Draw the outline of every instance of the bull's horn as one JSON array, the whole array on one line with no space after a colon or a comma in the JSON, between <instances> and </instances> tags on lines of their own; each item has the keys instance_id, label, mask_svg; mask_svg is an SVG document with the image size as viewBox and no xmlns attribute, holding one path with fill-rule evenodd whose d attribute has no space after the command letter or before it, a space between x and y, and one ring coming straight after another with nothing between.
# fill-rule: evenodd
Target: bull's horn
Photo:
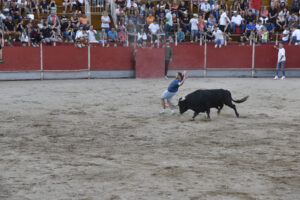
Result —
<instances>
[{"instance_id":1,"label":"bull's horn","mask_svg":"<svg viewBox=\"0 0 300 200\"><path fill-rule=\"evenodd\" d=\"M184 101L185 99L185 97L182 98L181 96L180 101Z\"/></svg>"}]
</instances>

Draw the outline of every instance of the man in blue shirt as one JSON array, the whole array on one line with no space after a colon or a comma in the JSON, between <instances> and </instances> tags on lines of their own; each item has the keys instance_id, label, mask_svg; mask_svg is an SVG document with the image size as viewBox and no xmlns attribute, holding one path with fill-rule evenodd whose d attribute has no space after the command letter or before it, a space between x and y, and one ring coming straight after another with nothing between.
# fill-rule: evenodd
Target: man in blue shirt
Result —
<instances>
[{"instance_id":1,"label":"man in blue shirt","mask_svg":"<svg viewBox=\"0 0 300 200\"><path fill-rule=\"evenodd\" d=\"M268 31L270 36L270 40L271 40L275 39L273 38L274 32L275 29L273 28L275 28L273 22L272 24L270 20L269 19L265 25L264 25L267 30Z\"/></svg>"},{"instance_id":2,"label":"man in blue shirt","mask_svg":"<svg viewBox=\"0 0 300 200\"><path fill-rule=\"evenodd\" d=\"M185 42L185 35L181 28L178 28L178 32L175 33L176 39L177 37L177 42Z\"/></svg>"},{"instance_id":3,"label":"man in blue shirt","mask_svg":"<svg viewBox=\"0 0 300 200\"><path fill-rule=\"evenodd\" d=\"M171 82L167 90L165 90L162 94L161 99L161 103L163 108L160 114L162 114L166 113L165 109L166 109L165 99L167 102L171 110L171 114L173 114L175 113L174 109L174 105L171 102L172 97L177 93L179 87L183 85L186 78L186 71L182 72L184 73L178 72L177 71L176 78L176 79Z\"/></svg>"},{"instance_id":4,"label":"man in blue shirt","mask_svg":"<svg viewBox=\"0 0 300 200\"><path fill-rule=\"evenodd\" d=\"M118 39L117 35L118 37L117 32L116 30L115 32L115 28L112 28L111 31L108 32L108 36L109 40L108 38L109 42L111 42L115 43L115 47Z\"/></svg>"}]
</instances>

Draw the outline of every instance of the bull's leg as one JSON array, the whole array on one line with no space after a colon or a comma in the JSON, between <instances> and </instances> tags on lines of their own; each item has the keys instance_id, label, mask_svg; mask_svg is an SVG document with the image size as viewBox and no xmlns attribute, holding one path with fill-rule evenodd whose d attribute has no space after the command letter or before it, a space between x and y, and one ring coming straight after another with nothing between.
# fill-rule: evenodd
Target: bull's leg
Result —
<instances>
[{"instance_id":1,"label":"bull's leg","mask_svg":"<svg viewBox=\"0 0 300 200\"><path fill-rule=\"evenodd\" d=\"M200 113L195 111L193 117L192 118L194 121L195 117Z\"/></svg>"},{"instance_id":2,"label":"bull's leg","mask_svg":"<svg viewBox=\"0 0 300 200\"><path fill-rule=\"evenodd\" d=\"M209 107L206 111L207 115L207 119L210 119L210 109Z\"/></svg>"},{"instance_id":3,"label":"bull's leg","mask_svg":"<svg viewBox=\"0 0 300 200\"><path fill-rule=\"evenodd\" d=\"M217 111L218 115L219 115L222 108L223 108L223 104L221 105L217 108L219 110Z\"/></svg>"},{"instance_id":4,"label":"bull's leg","mask_svg":"<svg viewBox=\"0 0 300 200\"><path fill-rule=\"evenodd\" d=\"M236 116L239 117L239 113L238 113L235 105L231 102L227 104L225 102L225 104L233 109L234 109Z\"/></svg>"}]
</instances>

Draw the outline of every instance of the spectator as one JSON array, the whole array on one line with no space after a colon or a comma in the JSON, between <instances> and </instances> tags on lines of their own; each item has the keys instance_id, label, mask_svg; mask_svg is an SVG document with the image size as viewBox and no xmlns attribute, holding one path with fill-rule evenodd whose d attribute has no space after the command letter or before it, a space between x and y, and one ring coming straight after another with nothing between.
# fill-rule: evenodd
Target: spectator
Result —
<instances>
[{"instance_id":1,"label":"spectator","mask_svg":"<svg viewBox=\"0 0 300 200\"><path fill-rule=\"evenodd\" d=\"M279 15L282 14L286 20L286 22L289 16L289 12L287 8L287 7L283 8L279 13Z\"/></svg>"},{"instance_id":2,"label":"spectator","mask_svg":"<svg viewBox=\"0 0 300 200\"><path fill-rule=\"evenodd\" d=\"M75 46L76 46L80 48L85 46L84 43L86 43L88 39L88 36L82 26L81 27L80 25L79 30L77 30L75 38Z\"/></svg>"},{"instance_id":3,"label":"spectator","mask_svg":"<svg viewBox=\"0 0 300 200\"><path fill-rule=\"evenodd\" d=\"M172 16L173 25L172 28L174 31L178 30L180 22L179 19L175 13L173 13Z\"/></svg>"},{"instance_id":4,"label":"spectator","mask_svg":"<svg viewBox=\"0 0 300 200\"><path fill-rule=\"evenodd\" d=\"M269 13L268 9L267 11L267 6L264 6L260 13L261 18L260 16L259 20L263 22L261 23L264 24L268 21L269 17L268 19Z\"/></svg>"},{"instance_id":5,"label":"spectator","mask_svg":"<svg viewBox=\"0 0 300 200\"><path fill-rule=\"evenodd\" d=\"M71 13L73 9L73 0L64 0L62 5L63 5L65 9L64 10L66 13L67 11L68 6Z\"/></svg>"},{"instance_id":6,"label":"spectator","mask_svg":"<svg viewBox=\"0 0 300 200\"><path fill-rule=\"evenodd\" d=\"M165 8L166 7L162 6L158 9L157 8L156 14L156 18L159 22L161 25L163 21L164 21L166 14Z\"/></svg>"},{"instance_id":7,"label":"spectator","mask_svg":"<svg viewBox=\"0 0 300 200\"><path fill-rule=\"evenodd\" d=\"M40 43L41 39L40 33L36 25L32 31L31 31L30 35L30 39L32 43L33 48L34 47L38 47L39 45L39 41Z\"/></svg>"},{"instance_id":8,"label":"spectator","mask_svg":"<svg viewBox=\"0 0 300 200\"><path fill-rule=\"evenodd\" d=\"M190 29L190 24L189 26L190 20L188 16L188 14L185 10L185 13L184 11L182 17L180 21L181 22L181 26L183 30L185 33L185 34L189 34L187 33Z\"/></svg>"},{"instance_id":9,"label":"spectator","mask_svg":"<svg viewBox=\"0 0 300 200\"><path fill-rule=\"evenodd\" d=\"M228 9L228 7L225 1L226 0L221 0L220 7L220 11L223 10L221 11L226 12ZM222 14L221 12L220 14Z\"/></svg>"},{"instance_id":10,"label":"spectator","mask_svg":"<svg viewBox=\"0 0 300 200\"><path fill-rule=\"evenodd\" d=\"M46 21L47 25L56 26L60 26L60 21L55 12L56 11L51 11L51 14L48 16Z\"/></svg>"},{"instance_id":11,"label":"spectator","mask_svg":"<svg viewBox=\"0 0 300 200\"><path fill-rule=\"evenodd\" d=\"M185 35L181 28L180 29L179 27L178 32L175 33L175 36L177 40L177 42L185 42Z\"/></svg>"},{"instance_id":12,"label":"spectator","mask_svg":"<svg viewBox=\"0 0 300 200\"><path fill-rule=\"evenodd\" d=\"M92 24L89 28L88 32L87 30L88 38L88 42L91 43L98 43L97 39L96 41L97 31L93 28Z\"/></svg>"},{"instance_id":13,"label":"spectator","mask_svg":"<svg viewBox=\"0 0 300 200\"><path fill-rule=\"evenodd\" d=\"M104 28L103 28L99 34L99 42L103 44L106 43L107 43L107 34Z\"/></svg>"},{"instance_id":14,"label":"spectator","mask_svg":"<svg viewBox=\"0 0 300 200\"><path fill-rule=\"evenodd\" d=\"M276 7L273 5L271 5L271 8L269 10L269 21L274 24L276 23L276 19L278 15L278 11Z\"/></svg>"},{"instance_id":15,"label":"spectator","mask_svg":"<svg viewBox=\"0 0 300 200\"><path fill-rule=\"evenodd\" d=\"M141 32L138 32L137 38L138 46L140 47L144 47L145 49L147 40L147 35L143 28L139 31Z\"/></svg>"},{"instance_id":16,"label":"spectator","mask_svg":"<svg viewBox=\"0 0 300 200\"><path fill-rule=\"evenodd\" d=\"M226 32L227 30L227 28L230 23L230 21L228 17L227 16L226 12L224 10L220 10L220 14L221 14L219 22L219 27L222 32Z\"/></svg>"},{"instance_id":17,"label":"spectator","mask_svg":"<svg viewBox=\"0 0 300 200\"><path fill-rule=\"evenodd\" d=\"M264 26L262 29L261 40L262 43L267 43L268 41L268 35L269 35L267 30Z\"/></svg>"},{"instance_id":18,"label":"spectator","mask_svg":"<svg viewBox=\"0 0 300 200\"><path fill-rule=\"evenodd\" d=\"M211 7L210 17L211 15L215 15L218 20L219 16L219 9L220 7L217 0L215 0L213 5Z\"/></svg>"},{"instance_id":19,"label":"spectator","mask_svg":"<svg viewBox=\"0 0 300 200\"><path fill-rule=\"evenodd\" d=\"M88 19L86 14L83 14L79 19L81 27L82 25L84 30L88 30L89 28L89 19Z\"/></svg>"},{"instance_id":20,"label":"spectator","mask_svg":"<svg viewBox=\"0 0 300 200\"><path fill-rule=\"evenodd\" d=\"M213 14L210 14L209 19L208 17L207 23L208 27L211 28L212 31L216 25L217 27L217 23L216 19Z\"/></svg>"},{"instance_id":21,"label":"spectator","mask_svg":"<svg viewBox=\"0 0 300 200\"><path fill-rule=\"evenodd\" d=\"M256 32L259 38L261 38L262 33L264 26L263 27L262 21L259 20L256 24L255 29L256 27Z\"/></svg>"},{"instance_id":22,"label":"spectator","mask_svg":"<svg viewBox=\"0 0 300 200\"><path fill-rule=\"evenodd\" d=\"M232 18L231 19L231 29L233 33L236 33L236 29L238 26L241 30L241 32L244 32L244 27L242 23L243 19L237 12L238 11L234 11L233 14Z\"/></svg>"},{"instance_id":23,"label":"spectator","mask_svg":"<svg viewBox=\"0 0 300 200\"><path fill-rule=\"evenodd\" d=\"M187 7L187 6L183 0L181 0L179 6L178 5L178 10L179 18L183 17L185 12L187 13L188 8Z\"/></svg>"},{"instance_id":24,"label":"spectator","mask_svg":"<svg viewBox=\"0 0 300 200\"><path fill-rule=\"evenodd\" d=\"M151 40L151 44L153 48L153 41L156 42L160 39L160 36L158 35L160 30L160 26L158 24L156 19L151 25L150 23L149 29L151 36L150 34Z\"/></svg>"},{"instance_id":25,"label":"spectator","mask_svg":"<svg viewBox=\"0 0 300 200\"><path fill-rule=\"evenodd\" d=\"M107 11L105 11L104 10L103 15L101 18L101 28L104 29L105 29L106 33L108 33L110 25L110 23L111 21L109 16L108 15Z\"/></svg>"},{"instance_id":26,"label":"spectator","mask_svg":"<svg viewBox=\"0 0 300 200\"><path fill-rule=\"evenodd\" d=\"M27 29L23 29L21 35L21 39L20 40L22 44L22 46L26 46L26 42L29 47L30 45L30 43L28 34L28 30Z\"/></svg>"},{"instance_id":27,"label":"spectator","mask_svg":"<svg viewBox=\"0 0 300 200\"><path fill-rule=\"evenodd\" d=\"M278 32L282 30L286 25L286 20L282 13L280 13L277 18L276 21L276 31Z\"/></svg>"},{"instance_id":28,"label":"spectator","mask_svg":"<svg viewBox=\"0 0 300 200\"><path fill-rule=\"evenodd\" d=\"M291 7L291 11L294 13L298 13L300 8L300 1L298 0L293 0L292 3Z\"/></svg>"},{"instance_id":29,"label":"spectator","mask_svg":"<svg viewBox=\"0 0 300 200\"><path fill-rule=\"evenodd\" d=\"M64 36L65 42L69 42L68 41L72 43L75 41L75 31L73 25L69 19L67 26L65 30L65 32L63 32Z\"/></svg>"},{"instance_id":30,"label":"spectator","mask_svg":"<svg viewBox=\"0 0 300 200\"><path fill-rule=\"evenodd\" d=\"M215 41L216 45L215 43L215 48L217 48L219 46L220 49L224 43L224 36L223 32L219 29L218 28L216 25L214 28L213 35L214 39L215 37Z\"/></svg>"},{"instance_id":31,"label":"spectator","mask_svg":"<svg viewBox=\"0 0 300 200\"><path fill-rule=\"evenodd\" d=\"M290 42L289 41L289 33L290 35L289 27L286 26L284 29L283 33L282 34L282 39L281 40L283 44L286 43Z\"/></svg>"},{"instance_id":32,"label":"spectator","mask_svg":"<svg viewBox=\"0 0 300 200\"><path fill-rule=\"evenodd\" d=\"M292 33L289 44L291 44L292 41L295 45L300 45L300 29L299 29L296 27L292 27Z\"/></svg>"},{"instance_id":33,"label":"spectator","mask_svg":"<svg viewBox=\"0 0 300 200\"><path fill-rule=\"evenodd\" d=\"M270 35L269 39L272 40L273 40L274 31L275 29L274 28L274 24L270 22L272 21L268 21L267 24L264 25Z\"/></svg>"},{"instance_id":34,"label":"spectator","mask_svg":"<svg viewBox=\"0 0 300 200\"><path fill-rule=\"evenodd\" d=\"M115 44L114 45L116 48L118 39L118 34L116 30L115 32L115 28L112 28L111 31L108 32L108 41Z\"/></svg>"},{"instance_id":35,"label":"spectator","mask_svg":"<svg viewBox=\"0 0 300 200\"><path fill-rule=\"evenodd\" d=\"M211 10L211 7L209 3L208 4L208 0L204 0L204 3L201 4L201 14L202 14L204 19L207 19L209 14Z\"/></svg>"},{"instance_id":36,"label":"spectator","mask_svg":"<svg viewBox=\"0 0 300 200\"><path fill-rule=\"evenodd\" d=\"M173 15L175 14L177 18L178 14L178 10L179 4L177 0L173 0L171 6L171 11Z\"/></svg>"},{"instance_id":37,"label":"spectator","mask_svg":"<svg viewBox=\"0 0 300 200\"><path fill-rule=\"evenodd\" d=\"M82 8L81 7L83 6L84 2L84 0L77 0L75 1L74 1L73 5L75 8L75 13L77 14L78 13L82 13Z\"/></svg>"},{"instance_id":38,"label":"spectator","mask_svg":"<svg viewBox=\"0 0 300 200\"><path fill-rule=\"evenodd\" d=\"M121 26L119 30L118 35L119 42L123 44L124 47L125 44L127 39L127 35L125 31L125 27Z\"/></svg>"},{"instance_id":39,"label":"spectator","mask_svg":"<svg viewBox=\"0 0 300 200\"><path fill-rule=\"evenodd\" d=\"M44 26L42 30L41 29L42 37L42 41L47 45L51 45L52 40L51 35L52 37L52 30L50 25L46 26L48 25Z\"/></svg>"},{"instance_id":40,"label":"spectator","mask_svg":"<svg viewBox=\"0 0 300 200\"><path fill-rule=\"evenodd\" d=\"M8 45L11 46L13 45L13 39L15 38L13 38L15 34L16 31L14 22L13 21L11 16L8 16L8 17L4 24L5 24L4 29L5 33L4 31L5 35L9 36L8 37Z\"/></svg>"},{"instance_id":41,"label":"spectator","mask_svg":"<svg viewBox=\"0 0 300 200\"><path fill-rule=\"evenodd\" d=\"M244 44L244 42L249 40L250 41L254 40L255 36L255 29L256 31L255 24L251 21L250 20L249 24L246 25L246 28L244 33L242 37L241 35L241 40Z\"/></svg>"},{"instance_id":42,"label":"spectator","mask_svg":"<svg viewBox=\"0 0 300 200\"><path fill-rule=\"evenodd\" d=\"M166 16L165 30L166 38L167 40L171 39L168 37L171 37L170 34L173 24L173 18L171 12L172 11L167 9L166 12L167 13Z\"/></svg>"},{"instance_id":43,"label":"spectator","mask_svg":"<svg viewBox=\"0 0 300 200\"><path fill-rule=\"evenodd\" d=\"M199 23L198 19L198 15L197 14L193 14L193 18L190 20L191 30L191 36L190 38L191 42L197 41L198 29L198 21Z\"/></svg>"},{"instance_id":44,"label":"spectator","mask_svg":"<svg viewBox=\"0 0 300 200\"><path fill-rule=\"evenodd\" d=\"M144 29L146 24L146 20L143 14L144 13L140 13L140 14L137 19L137 26L136 26L138 33L141 29L142 27Z\"/></svg>"},{"instance_id":45,"label":"spectator","mask_svg":"<svg viewBox=\"0 0 300 200\"><path fill-rule=\"evenodd\" d=\"M40 5L39 8L40 6L40 11L42 14L47 13L48 13L49 9L48 11L49 2L46 0L42 0L39 5Z\"/></svg>"},{"instance_id":46,"label":"spectator","mask_svg":"<svg viewBox=\"0 0 300 200\"><path fill-rule=\"evenodd\" d=\"M206 37L207 41L212 42L214 37L212 30L212 28L210 27L208 27L206 33Z\"/></svg>"},{"instance_id":47,"label":"spectator","mask_svg":"<svg viewBox=\"0 0 300 200\"><path fill-rule=\"evenodd\" d=\"M151 0L147 0L145 12L148 14L152 13L154 10L154 6L155 8L154 4Z\"/></svg>"}]
</instances>

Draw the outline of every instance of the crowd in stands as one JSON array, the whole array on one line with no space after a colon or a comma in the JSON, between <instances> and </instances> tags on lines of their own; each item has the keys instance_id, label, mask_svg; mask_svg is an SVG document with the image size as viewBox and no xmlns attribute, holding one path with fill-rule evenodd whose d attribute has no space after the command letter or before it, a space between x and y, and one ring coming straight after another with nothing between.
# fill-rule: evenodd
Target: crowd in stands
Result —
<instances>
[{"instance_id":1,"label":"crowd in stands","mask_svg":"<svg viewBox=\"0 0 300 200\"><path fill-rule=\"evenodd\" d=\"M215 47L220 47L236 36L243 44L248 41L264 43L278 39L285 43L300 44L299 14L300 0L293 0L289 6L287 0L271 0L270 6L261 6L261 0L233 0L230 5L224 0L199 0L183 1L175 0L169 1L133 0L115 0L117 7L113 12L109 10L102 12L100 30L95 30L83 10L85 0L63 0L62 5L63 9L62 13L57 13L57 5L55 0L5 0L1 2L0 20L2 29L9 46L13 45L14 41L20 41L23 46L37 46L42 42L48 45L54 45L58 42L74 43L78 47L84 46L88 43L101 43L106 46L125 44L128 40L130 44L136 41L139 47L145 47L148 41L153 45L164 40L172 42L196 42L205 40L216 42ZM99 7L110 1L102 0L91 0L90 4ZM111 13L116 13L116 21L112 23Z\"/></svg>"}]
</instances>

